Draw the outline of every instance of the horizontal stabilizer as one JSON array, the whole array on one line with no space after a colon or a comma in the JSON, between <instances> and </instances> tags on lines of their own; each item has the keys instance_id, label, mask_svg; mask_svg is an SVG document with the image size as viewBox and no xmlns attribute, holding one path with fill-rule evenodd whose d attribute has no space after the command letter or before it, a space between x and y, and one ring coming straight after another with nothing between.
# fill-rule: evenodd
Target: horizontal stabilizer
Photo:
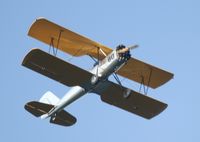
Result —
<instances>
[{"instance_id":1,"label":"horizontal stabilizer","mask_svg":"<svg viewBox=\"0 0 200 142\"><path fill-rule=\"evenodd\" d=\"M32 102L28 102L25 106L25 109L32 114L37 117L47 118L48 116L48 114L47 113L55 106L48 104L43 103L39 102L33 101ZM52 123L64 126L70 126L76 123L76 118L64 110L62 110L58 112L57 111L56 115L51 117L50 122L51 123Z\"/></svg>"},{"instance_id":2,"label":"horizontal stabilizer","mask_svg":"<svg viewBox=\"0 0 200 142\"><path fill-rule=\"evenodd\" d=\"M57 113L55 117L51 117L50 122L51 123L52 123L64 126L70 126L76 123L76 118L64 110L60 111L59 113Z\"/></svg>"},{"instance_id":3,"label":"horizontal stabilizer","mask_svg":"<svg viewBox=\"0 0 200 142\"><path fill-rule=\"evenodd\" d=\"M31 101L33 102L29 102L24 106L26 110L32 114L37 117L41 116L49 112L54 106L49 104L41 103L42 102Z\"/></svg>"},{"instance_id":4,"label":"horizontal stabilizer","mask_svg":"<svg viewBox=\"0 0 200 142\"><path fill-rule=\"evenodd\" d=\"M149 97L134 91L119 85L109 81L107 81L104 83L104 87L99 88L101 87L95 89L93 92L98 94L102 97L101 98L102 101L120 108L130 112L138 115L144 118L149 119L150 119L161 113L167 106L168 105L164 103Z\"/></svg>"},{"instance_id":5,"label":"horizontal stabilizer","mask_svg":"<svg viewBox=\"0 0 200 142\"><path fill-rule=\"evenodd\" d=\"M27 54L23 61L22 65L39 73L46 76L63 84L69 86L80 86L84 88L88 85L88 83L93 75L89 72L78 67L62 60L43 51L39 49L33 49ZM77 76L78 74L78 78Z\"/></svg>"}]
</instances>

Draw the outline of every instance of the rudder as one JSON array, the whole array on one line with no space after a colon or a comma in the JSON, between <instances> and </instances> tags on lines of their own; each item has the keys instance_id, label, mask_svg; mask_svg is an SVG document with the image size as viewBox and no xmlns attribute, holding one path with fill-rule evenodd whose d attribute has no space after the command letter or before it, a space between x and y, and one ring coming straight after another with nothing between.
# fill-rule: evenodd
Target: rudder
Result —
<instances>
[{"instance_id":1,"label":"rudder","mask_svg":"<svg viewBox=\"0 0 200 142\"><path fill-rule=\"evenodd\" d=\"M47 92L40 98L39 102L47 104L56 105L60 100L57 96L52 93L52 92L49 91Z\"/></svg>"}]
</instances>

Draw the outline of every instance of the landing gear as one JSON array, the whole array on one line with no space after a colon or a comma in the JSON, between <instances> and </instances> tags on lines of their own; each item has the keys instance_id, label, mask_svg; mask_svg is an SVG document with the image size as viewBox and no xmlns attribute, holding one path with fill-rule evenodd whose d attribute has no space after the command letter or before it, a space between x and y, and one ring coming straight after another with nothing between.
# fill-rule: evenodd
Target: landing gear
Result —
<instances>
[{"instance_id":1,"label":"landing gear","mask_svg":"<svg viewBox=\"0 0 200 142\"><path fill-rule=\"evenodd\" d=\"M124 89L123 97L127 99L130 95L131 94L131 90L130 89L126 89L125 91Z\"/></svg>"},{"instance_id":2,"label":"landing gear","mask_svg":"<svg viewBox=\"0 0 200 142\"><path fill-rule=\"evenodd\" d=\"M92 76L91 80L91 84L94 85L98 82L99 78L99 77L95 75L93 76Z\"/></svg>"}]
</instances>

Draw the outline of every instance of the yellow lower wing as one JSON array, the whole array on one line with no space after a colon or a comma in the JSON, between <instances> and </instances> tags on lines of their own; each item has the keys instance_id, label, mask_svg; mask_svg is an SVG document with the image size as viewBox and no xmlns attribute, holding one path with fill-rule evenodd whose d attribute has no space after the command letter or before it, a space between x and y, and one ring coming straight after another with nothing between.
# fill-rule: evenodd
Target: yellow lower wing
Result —
<instances>
[{"instance_id":1,"label":"yellow lower wing","mask_svg":"<svg viewBox=\"0 0 200 142\"><path fill-rule=\"evenodd\" d=\"M87 38L69 30L54 23L43 18L39 18L41 19L37 19L31 26L29 30L28 35L47 44L52 45L56 48L74 56L90 55L96 58L98 58L98 48L99 48L105 52L107 54L108 54L113 51L112 50L112 49L107 47L103 45L93 41ZM102 59L105 57L100 51L99 58Z\"/></svg>"}]
</instances>

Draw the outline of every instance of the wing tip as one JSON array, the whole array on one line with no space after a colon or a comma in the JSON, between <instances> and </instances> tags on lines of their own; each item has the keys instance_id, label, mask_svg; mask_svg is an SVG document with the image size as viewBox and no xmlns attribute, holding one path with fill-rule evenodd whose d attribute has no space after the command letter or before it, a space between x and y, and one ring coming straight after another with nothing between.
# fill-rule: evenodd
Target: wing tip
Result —
<instances>
[{"instance_id":1,"label":"wing tip","mask_svg":"<svg viewBox=\"0 0 200 142\"><path fill-rule=\"evenodd\" d=\"M30 101L32 102L28 102L24 105L24 109L36 117L42 116L41 115L41 113L36 110L35 106L31 105L36 103L36 101Z\"/></svg>"},{"instance_id":2,"label":"wing tip","mask_svg":"<svg viewBox=\"0 0 200 142\"><path fill-rule=\"evenodd\" d=\"M149 120L155 117L164 111L168 106L168 104L162 103L162 107L161 105L156 111L152 113L148 116L145 118Z\"/></svg>"},{"instance_id":3,"label":"wing tip","mask_svg":"<svg viewBox=\"0 0 200 142\"><path fill-rule=\"evenodd\" d=\"M36 18L36 22L38 20L46 20L46 18L41 16L41 17Z\"/></svg>"},{"instance_id":4,"label":"wing tip","mask_svg":"<svg viewBox=\"0 0 200 142\"><path fill-rule=\"evenodd\" d=\"M39 51L41 49L37 48L35 48L31 49L28 53L29 54L26 54L22 61L21 65L24 66L26 65L27 61L28 59L29 61L29 59L32 55L34 53Z\"/></svg>"},{"instance_id":5,"label":"wing tip","mask_svg":"<svg viewBox=\"0 0 200 142\"><path fill-rule=\"evenodd\" d=\"M28 31L28 35L31 36L33 27L39 22L41 21L45 21L48 20L44 17L39 17L35 19L30 26Z\"/></svg>"}]
</instances>

